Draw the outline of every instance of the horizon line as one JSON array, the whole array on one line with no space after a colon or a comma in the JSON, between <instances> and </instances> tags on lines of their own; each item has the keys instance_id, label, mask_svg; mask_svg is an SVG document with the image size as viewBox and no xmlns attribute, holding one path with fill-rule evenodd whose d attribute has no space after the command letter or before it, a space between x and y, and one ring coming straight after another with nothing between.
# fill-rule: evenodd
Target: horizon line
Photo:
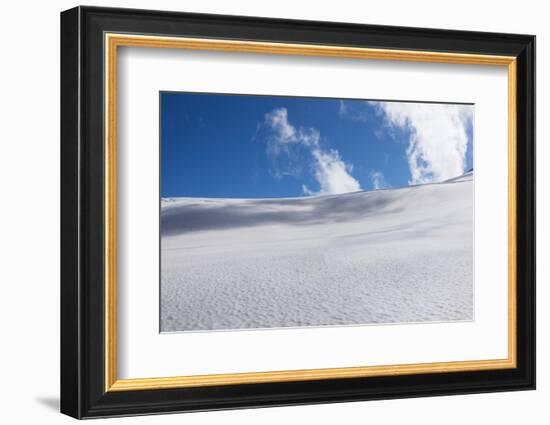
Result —
<instances>
[{"instance_id":1,"label":"horizon line","mask_svg":"<svg viewBox=\"0 0 550 425\"><path fill-rule=\"evenodd\" d=\"M392 190L398 190L402 189L420 187L429 185L449 183L461 177L474 173L474 169L473 166L470 170L451 178L436 182L434 181L425 183L400 186L375 189L370 189L339 193L337 194L322 194L308 195L292 196L270 197L245 198L239 197L215 197L201 196L203 197L195 196L160 196L160 201L166 201L178 199L192 199L225 200L281 200L285 199L289 200L298 199L314 199L339 196L342 195Z\"/></svg>"}]
</instances>

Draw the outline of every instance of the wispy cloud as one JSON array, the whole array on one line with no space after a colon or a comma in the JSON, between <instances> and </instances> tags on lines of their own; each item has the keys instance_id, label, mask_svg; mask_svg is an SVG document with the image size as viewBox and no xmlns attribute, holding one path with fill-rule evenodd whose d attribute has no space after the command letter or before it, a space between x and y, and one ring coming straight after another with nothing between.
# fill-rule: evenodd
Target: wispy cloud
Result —
<instances>
[{"instance_id":1,"label":"wispy cloud","mask_svg":"<svg viewBox=\"0 0 550 425\"><path fill-rule=\"evenodd\" d=\"M288 120L288 112L286 108L278 108L273 110L265 115L265 122L273 131L272 136L269 140L273 148L279 153L281 148L286 145L299 143L308 146L318 146L320 137L319 132L313 128L305 128L301 127L297 128L290 124Z\"/></svg>"},{"instance_id":2,"label":"wispy cloud","mask_svg":"<svg viewBox=\"0 0 550 425\"><path fill-rule=\"evenodd\" d=\"M351 175L353 165L343 161L338 151L333 149L326 151L320 145L320 132L314 128L296 127L289 122L287 108L276 108L265 115L265 123L271 131L267 141L267 150L269 155L276 156L283 154L289 157L293 156L291 146L298 145L307 149L312 159L312 170L313 176L319 185L319 191L310 190L306 185L302 185L303 193L307 195L328 194L335 194L351 192L361 190L359 182Z\"/></svg>"},{"instance_id":3,"label":"wispy cloud","mask_svg":"<svg viewBox=\"0 0 550 425\"><path fill-rule=\"evenodd\" d=\"M339 104L338 115L342 117L346 115L348 111L347 105L346 104L344 100L339 100Z\"/></svg>"},{"instance_id":4,"label":"wispy cloud","mask_svg":"<svg viewBox=\"0 0 550 425\"><path fill-rule=\"evenodd\" d=\"M420 184L435 181L440 181L460 175L465 171L466 155L468 143L467 129L473 118L473 106L465 105L430 104L398 102L373 102L368 103L385 116L387 124L392 127L408 130L410 134L406 153L411 177L409 184Z\"/></svg>"},{"instance_id":5,"label":"wispy cloud","mask_svg":"<svg viewBox=\"0 0 550 425\"><path fill-rule=\"evenodd\" d=\"M319 144L320 134L316 129L310 128L297 128L290 124L288 118L288 112L286 108L277 108L264 115L264 122L260 124L260 129L269 130L265 139L267 153L272 162L272 167L270 171L273 177L280 179L287 176L297 178L303 173L303 163L297 159L301 156L300 151L304 149L309 150L311 146L316 146Z\"/></svg>"},{"instance_id":6,"label":"wispy cloud","mask_svg":"<svg viewBox=\"0 0 550 425\"><path fill-rule=\"evenodd\" d=\"M369 175L373 189L377 190L391 187L392 186L387 182L383 173L379 171L374 170L369 173Z\"/></svg>"},{"instance_id":7,"label":"wispy cloud","mask_svg":"<svg viewBox=\"0 0 550 425\"><path fill-rule=\"evenodd\" d=\"M336 194L352 192L361 190L359 182L350 174L353 168L351 164L345 163L341 158L337 150L324 151L318 148L312 149L312 154L315 160L314 173L316 179L320 186L319 194Z\"/></svg>"},{"instance_id":8,"label":"wispy cloud","mask_svg":"<svg viewBox=\"0 0 550 425\"><path fill-rule=\"evenodd\" d=\"M369 112L364 102L352 101L339 100L338 113L339 117L348 119L353 121L368 122L369 120Z\"/></svg>"}]
</instances>

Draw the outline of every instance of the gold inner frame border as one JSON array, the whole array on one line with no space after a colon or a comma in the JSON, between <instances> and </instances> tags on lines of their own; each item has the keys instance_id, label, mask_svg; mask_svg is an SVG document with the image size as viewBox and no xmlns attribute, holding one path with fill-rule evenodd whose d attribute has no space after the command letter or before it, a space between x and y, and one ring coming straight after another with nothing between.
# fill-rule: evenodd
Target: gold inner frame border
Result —
<instances>
[{"instance_id":1,"label":"gold inner frame border","mask_svg":"<svg viewBox=\"0 0 550 425\"><path fill-rule=\"evenodd\" d=\"M516 122L516 94L517 78L515 57L490 55L351 47L247 41L106 33L104 37L105 57L104 69L105 75L104 95L105 101L104 123L105 173L104 199L105 211L105 264L104 281L105 299L104 310L105 366L104 373L105 391L126 391L247 384L404 375L427 373L442 373L506 369L515 368L517 364L516 352L517 308L516 289L517 285L516 160L517 141ZM399 61L502 66L507 67L508 79L508 357L504 359L443 362L370 366L238 373L203 375L117 379L116 269L117 263L116 221L117 201L116 187L117 137L117 52L119 46L181 49L289 55L316 56Z\"/></svg>"}]
</instances>

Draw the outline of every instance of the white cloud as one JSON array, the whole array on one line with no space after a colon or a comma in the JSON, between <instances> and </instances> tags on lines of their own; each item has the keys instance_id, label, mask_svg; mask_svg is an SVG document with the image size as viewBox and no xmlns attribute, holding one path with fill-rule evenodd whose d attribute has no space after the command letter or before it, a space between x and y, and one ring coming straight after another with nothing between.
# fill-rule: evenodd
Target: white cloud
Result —
<instances>
[{"instance_id":1,"label":"white cloud","mask_svg":"<svg viewBox=\"0 0 550 425\"><path fill-rule=\"evenodd\" d=\"M346 115L348 111L347 110L347 106L343 100L339 100L339 108L338 113L341 117Z\"/></svg>"},{"instance_id":2,"label":"white cloud","mask_svg":"<svg viewBox=\"0 0 550 425\"><path fill-rule=\"evenodd\" d=\"M292 157L290 146L298 144L308 148L313 160L312 168L314 176L320 187L318 192L310 190L306 185L301 185L304 195L333 194L346 193L361 190L359 182L351 175L353 165L343 162L337 150L324 151L320 146L320 132L314 128L295 127L288 121L288 112L286 108L277 108L265 115L265 122L272 132L271 136L268 140L268 153L275 156L285 153L288 157Z\"/></svg>"},{"instance_id":3,"label":"white cloud","mask_svg":"<svg viewBox=\"0 0 550 425\"><path fill-rule=\"evenodd\" d=\"M391 187L387 182L382 172L374 170L370 172L369 177L370 177L373 188L373 189L377 190L386 188Z\"/></svg>"},{"instance_id":4,"label":"white cloud","mask_svg":"<svg viewBox=\"0 0 550 425\"><path fill-rule=\"evenodd\" d=\"M420 184L435 181L440 181L460 175L465 172L465 160L468 141L466 130L473 117L473 107L469 105L457 105L393 102L368 102L385 116L387 123L391 126L410 130L410 135L407 153L409 168L411 175L410 184Z\"/></svg>"},{"instance_id":5,"label":"white cloud","mask_svg":"<svg viewBox=\"0 0 550 425\"><path fill-rule=\"evenodd\" d=\"M288 122L288 112L286 108L277 108L265 115L265 122L273 131L270 143L271 153L278 154L283 150L286 150L285 145L300 143L306 146L316 146L319 144L320 134L315 128L296 128Z\"/></svg>"},{"instance_id":6,"label":"white cloud","mask_svg":"<svg viewBox=\"0 0 550 425\"><path fill-rule=\"evenodd\" d=\"M266 114L265 117L266 122L274 131L274 135L276 136L276 140L280 143L291 143L296 142L296 131L294 127L288 122L288 113L286 108L278 108Z\"/></svg>"},{"instance_id":7,"label":"white cloud","mask_svg":"<svg viewBox=\"0 0 550 425\"><path fill-rule=\"evenodd\" d=\"M338 114L340 118L345 118L349 119L353 121L368 122L369 120L368 113L364 103L355 101L351 102L342 100L339 100Z\"/></svg>"},{"instance_id":8,"label":"white cloud","mask_svg":"<svg viewBox=\"0 0 550 425\"><path fill-rule=\"evenodd\" d=\"M360 184L355 178L350 175L352 171L352 166L344 162L340 157L338 151L330 149L327 153L318 148L312 149L312 154L315 160L315 168L314 175L320 186L319 194L336 194L352 192L361 190Z\"/></svg>"},{"instance_id":9,"label":"white cloud","mask_svg":"<svg viewBox=\"0 0 550 425\"><path fill-rule=\"evenodd\" d=\"M303 184L302 185L302 191L305 196L312 196L316 194L316 193L308 188L307 185Z\"/></svg>"}]
</instances>

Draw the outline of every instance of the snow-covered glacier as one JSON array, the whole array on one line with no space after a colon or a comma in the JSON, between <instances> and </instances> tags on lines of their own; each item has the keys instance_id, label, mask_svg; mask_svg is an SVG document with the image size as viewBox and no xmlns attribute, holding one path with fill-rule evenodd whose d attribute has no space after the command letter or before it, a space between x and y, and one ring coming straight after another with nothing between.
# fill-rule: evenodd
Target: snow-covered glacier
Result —
<instances>
[{"instance_id":1,"label":"snow-covered glacier","mask_svg":"<svg viewBox=\"0 0 550 425\"><path fill-rule=\"evenodd\" d=\"M161 200L161 328L162 332L287 327L324 326L473 320L473 172L445 182L391 189L357 192L337 195L272 199L229 199L170 198Z\"/></svg>"}]
</instances>

